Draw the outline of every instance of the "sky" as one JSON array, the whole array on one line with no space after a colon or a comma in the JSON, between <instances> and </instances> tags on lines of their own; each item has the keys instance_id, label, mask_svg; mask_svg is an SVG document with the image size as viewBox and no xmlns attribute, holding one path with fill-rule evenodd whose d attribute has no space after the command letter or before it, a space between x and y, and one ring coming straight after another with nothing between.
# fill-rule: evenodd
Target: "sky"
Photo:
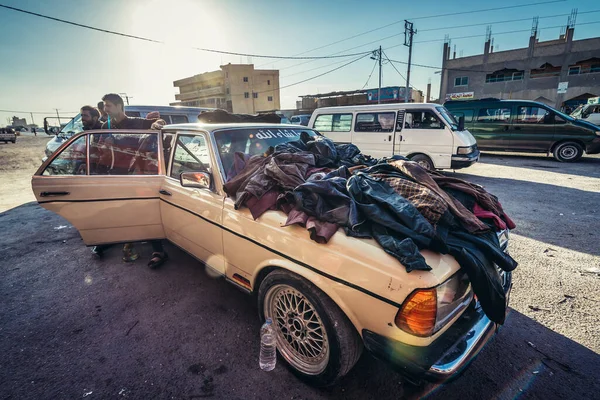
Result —
<instances>
[{"instance_id":1,"label":"sky","mask_svg":"<svg viewBox=\"0 0 600 400\"><path fill-rule=\"evenodd\" d=\"M359 58L351 57L322 60L282 60L214 54L192 49L198 47L258 55L315 56L341 55L372 51L380 46L390 59L407 62L409 49L404 45L404 19L412 20L416 31L411 62L436 67L441 65L444 36L448 35L459 56L482 54L487 24L491 25L496 52L527 46L533 17L539 16L539 36L541 41L557 39L572 9L578 9L575 40L597 37L600 26L600 3L596 0L506 0L502 2L459 0L421 0L417 2L390 0L302 0L102 0L0 0L1 4L100 28L158 40L166 44L156 44L90 30L0 8L0 111L0 125L4 126L12 115L24 117L31 123L30 112L34 112L34 122L41 126L43 117L56 115L55 108L64 118L74 116L83 104L96 104L108 92L128 93L131 104L167 105L175 100L174 80L217 69L225 63L254 63L256 68L280 69L280 87L308 80L281 90L281 109L292 109L301 95L377 87L377 69L372 73L375 61L366 57L321 77L310 79ZM411 86L424 91L430 79L433 99L438 96L440 75L436 68L414 67L411 71ZM394 64L402 76L389 63L383 66L382 86L405 86L406 64ZM524 7L482 12L477 11L523 4L535 4Z\"/></svg>"}]
</instances>

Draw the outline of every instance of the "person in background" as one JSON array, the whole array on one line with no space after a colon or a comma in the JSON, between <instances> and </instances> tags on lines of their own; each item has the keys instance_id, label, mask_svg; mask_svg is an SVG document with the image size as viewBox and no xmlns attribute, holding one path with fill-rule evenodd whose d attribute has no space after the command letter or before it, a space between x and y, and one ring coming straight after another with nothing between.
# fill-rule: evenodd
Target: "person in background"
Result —
<instances>
[{"instance_id":1,"label":"person in background","mask_svg":"<svg viewBox=\"0 0 600 400\"><path fill-rule=\"evenodd\" d=\"M105 102L101 101L99 103L98 101L97 107L100 114L100 116L99 120L102 122L106 122L108 117L108 116L104 109L104 103Z\"/></svg>"},{"instance_id":2,"label":"person in background","mask_svg":"<svg viewBox=\"0 0 600 400\"><path fill-rule=\"evenodd\" d=\"M153 119L133 117L128 117L124 111L124 103L119 94L111 93L104 96L102 99L104 103L104 110L108 115L108 120L102 124L102 129L147 129L160 130L166 123L163 119Z\"/></svg>"},{"instance_id":3,"label":"person in background","mask_svg":"<svg viewBox=\"0 0 600 400\"><path fill-rule=\"evenodd\" d=\"M132 129L143 130L150 129L159 130L165 125L165 121L161 119L147 119L127 116L124 111L124 103L122 98L117 94L113 93L109 93L102 98L104 105L104 110L107 114L107 121L103 123L101 129ZM162 243L159 239L150 241L153 251L152 256L147 265L151 268L157 268L168 260L168 255L164 250ZM134 261L138 257L133 248L133 244L127 243L123 247L124 257L124 261ZM92 253L98 257L102 257L103 253L110 245L96 246L92 249Z\"/></svg>"},{"instance_id":4,"label":"person in background","mask_svg":"<svg viewBox=\"0 0 600 400\"><path fill-rule=\"evenodd\" d=\"M88 105L81 107L80 112L83 126L83 130L90 130L101 129L102 123L99 119L100 119L100 114L98 110L91 106Z\"/></svg>"}]
</instances>

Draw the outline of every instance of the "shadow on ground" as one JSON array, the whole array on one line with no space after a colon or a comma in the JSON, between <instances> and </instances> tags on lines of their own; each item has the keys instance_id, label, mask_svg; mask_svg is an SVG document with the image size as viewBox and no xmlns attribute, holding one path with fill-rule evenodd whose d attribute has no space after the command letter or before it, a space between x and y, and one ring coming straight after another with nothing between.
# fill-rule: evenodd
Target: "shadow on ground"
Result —
<instances>
[{"instance_id":1,"label":"shadow on ground","mask_svg":"<svg viewBox=\"0 0 600 400\"><path fill-rule=\"evenodd\" d=\"M337 386L325 390L308 387L297 379L279 362L274 371L267 373L258 368L259 324L254 299L220 279L211 278L197 261L173 246L166 246L172 259L159 270L149 270L144 264L151 251L149 244L136 245L143 256L134 264L122 263L120 249L115 246L99 261L92 258L75 230L61 218L31 203L0 213L0 232L4 257L0 263L0 322L1 381L3 398L80 398L87 394L92 398L133 398L320 399L382 399L417 398L428 394L431 399L445 398L512 399L521 394L525 398L595 398L600 390L600 355L512 310L506 325L460 378L448 385L415 387L404 382L401 376L365 353L355 368Z\"/></svg>"},{"instance_id":2,"label":"shadow on ground","mask_svg":"<svg viewBox=\"0 0 600 400\"><path fill-rule=\"evenodd\" d=\"M529 169L588 177L600 178L600 157L596 156L585 156L578 161L573 163L562 163L557 161L553 158L538 154L526 155L521 155L510 153L492 153L486 152L481 155L479 163Z\"/></svg>"}]
</instances>

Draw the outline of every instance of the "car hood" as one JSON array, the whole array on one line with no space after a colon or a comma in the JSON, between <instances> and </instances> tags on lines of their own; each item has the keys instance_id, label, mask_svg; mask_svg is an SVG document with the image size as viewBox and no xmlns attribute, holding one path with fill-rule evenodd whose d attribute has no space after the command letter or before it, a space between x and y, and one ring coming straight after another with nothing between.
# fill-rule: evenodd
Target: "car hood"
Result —
<instances>
[{"instance_id":1,"label":"car hood","mask_svg":"<svg viewBox=\"0 0 600 400\"><path fill-rule=\"evenodd\" d=\"M600 130L600 126L594 124L588 121L580 119L577 119L571 122L573 123L571 124L581 127L589 129L594 131L598 131Z\"/></svg>"},{"instance_id":2,"label":"car hood","mask_svg":"<svg viewBox=\"0 0 600 400\"><path fill-rule=\"evenodd\" d=\"M455 145L456 147L461 146L471 146L476 144L476 140L471 133L467 130L462 130L464 131L456 131L454 132L455 136Z\"/></svg>"}]
</instances>

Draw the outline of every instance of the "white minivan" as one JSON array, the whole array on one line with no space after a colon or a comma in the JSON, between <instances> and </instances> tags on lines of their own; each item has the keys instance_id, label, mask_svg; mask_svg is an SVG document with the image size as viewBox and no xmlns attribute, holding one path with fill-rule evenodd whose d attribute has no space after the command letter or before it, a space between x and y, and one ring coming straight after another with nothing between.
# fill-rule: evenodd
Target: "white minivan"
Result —
<instances>
[{"instance_id":1,"label":"white minivan","mask_svg":"<svg viewBox=\"0 0 600 400\"><path fill-rule=\"evenodd\" d=\"M467 167L478 161L480 152L477 148L476 141L469 131L464 129L464 120L457 121L442 105L425 103L395 103L388 104L317 108L313 113L308 126L318 131L325 136L338 143L353 143L365 154L378 158L399 155L405 156L430 170L441 169L458 169Z\"/></svg>"}]
</instances>

